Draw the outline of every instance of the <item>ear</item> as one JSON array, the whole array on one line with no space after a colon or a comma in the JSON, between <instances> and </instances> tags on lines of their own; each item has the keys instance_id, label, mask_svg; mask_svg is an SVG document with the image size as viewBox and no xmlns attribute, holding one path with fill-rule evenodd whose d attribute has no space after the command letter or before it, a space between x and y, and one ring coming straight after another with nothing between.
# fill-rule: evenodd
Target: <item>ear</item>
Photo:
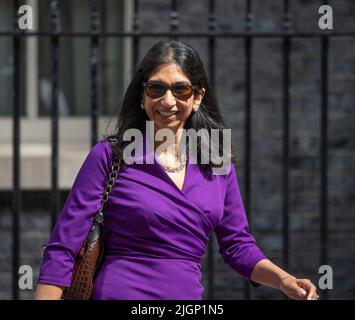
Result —
<instances>
[{"instance_id":1,"label":"ear","mask_svg":"<svg viewBox=\"0 0 355 320\"><path fill-rule=\"evenodd\" d=\"M199 93L200 94L195 95L194 98L193 106L193 110L195 113L198 109L202 101L206 91L205 88L201 88L201 89Z\"/></svg>"}]
</instances>

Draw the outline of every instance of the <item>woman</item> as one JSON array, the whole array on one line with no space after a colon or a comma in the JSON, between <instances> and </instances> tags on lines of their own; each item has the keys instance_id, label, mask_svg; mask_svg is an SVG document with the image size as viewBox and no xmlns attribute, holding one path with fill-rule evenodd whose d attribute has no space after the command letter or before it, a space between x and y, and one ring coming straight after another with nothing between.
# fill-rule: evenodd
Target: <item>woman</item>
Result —
<instances>
[{"instance_id":1,"label":"woman","mask_svg":"<svg viewBox=\"0 0 355 320\"><path fill-rule=\"evenodd\" d=\"M63 288L70 285L74 260L87 234L95 212L99 209L106 178L111 166L112 156L119 161L121 167L104 213L105 225L107 232L107 248L105 257L95 280L93 299L202 299L204 289L201 284L201 259L205 251L209 233L215 232L223 260L255 286L261 284L280 289L291 299L318 299L315 286L308 279L297 279L268 260L256 244L255 240L249 232L233 162L225 174L213 174L212 170L219 165L202 161L204 143L198 143L195 157L182 147L182 129L205 130L210 133L213 128L221 132L225 127L216 100L209 87L203 65L197 53L190 47L178 41L161 41L152 47L139 66L126 92L114 136L118 140L112 149L108 140L102 140L93 147L79 172L72 189L45 250L36 293L36 299L60 299ZM136 162L129 164L124 163L124 150L130 143L123 138L128 129L138 129L147 138L146 121L153 121L155 133L162 129L173 131L173 140L162 141L143 139L143 159L147 159L149 150L153 150L154 164ZM142 160L142 154L134 152L133 160ZM175 150L182 150L187 159L179 156ZM215 153L210 145L209 154Z\"/></svg>"}]
</instances>

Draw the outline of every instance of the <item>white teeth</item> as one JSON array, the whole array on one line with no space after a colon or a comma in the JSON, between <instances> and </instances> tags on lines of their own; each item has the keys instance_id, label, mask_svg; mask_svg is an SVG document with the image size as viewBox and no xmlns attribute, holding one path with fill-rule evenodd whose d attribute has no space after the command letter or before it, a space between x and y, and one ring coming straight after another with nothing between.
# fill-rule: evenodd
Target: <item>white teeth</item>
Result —
<instances>
[{"instance_id":1,"label":"white teeth","mask_svg":"<svg viewBox=\"0 0 355 320\"><path fill-rule=\"evenodd\" d=\"M159 113L164 116L170 116L175 114L178 112L167 112L160 110L158 110L158 114Z\"/></svg>"}]
</instances>

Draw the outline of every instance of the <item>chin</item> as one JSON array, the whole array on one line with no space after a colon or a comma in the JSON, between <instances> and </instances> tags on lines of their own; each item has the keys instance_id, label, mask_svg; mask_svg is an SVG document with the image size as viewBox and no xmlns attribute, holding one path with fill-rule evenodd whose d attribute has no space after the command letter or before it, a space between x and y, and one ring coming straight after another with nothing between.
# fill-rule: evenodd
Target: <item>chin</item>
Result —
<instances>
[{"instance_id":1,"label":"chin","mask_svg":"<svg viewBox=\"0 0 355 320\"><path fill-rule=\"evenodd\" d=\"M157 130L162 129L170 129L174 131L179 130L177 129L182 128L184 127L180 125L182 124L170 123L172 124L163 124L165 125L161 124L156 126L156 128Z\"/></svg>"}]
</instances>

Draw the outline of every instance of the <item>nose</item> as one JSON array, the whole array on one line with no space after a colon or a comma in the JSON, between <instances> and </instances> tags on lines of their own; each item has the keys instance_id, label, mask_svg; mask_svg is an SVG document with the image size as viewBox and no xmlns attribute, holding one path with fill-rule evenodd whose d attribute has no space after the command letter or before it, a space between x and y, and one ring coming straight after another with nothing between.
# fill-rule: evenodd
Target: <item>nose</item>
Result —
<instances>
[{"instance_id":1,"label":"nose","mask_svg":"<svg viewBox=\"0 0 355 320\"><path fill-rule=\"evenodd\" d=\"M162 101L161 101L165 106L170 107L174 105L175 105L175 98L172 93L170 89L168 89L165 93L165 95L163 97Z\"/></svg>"}]
</instances>

